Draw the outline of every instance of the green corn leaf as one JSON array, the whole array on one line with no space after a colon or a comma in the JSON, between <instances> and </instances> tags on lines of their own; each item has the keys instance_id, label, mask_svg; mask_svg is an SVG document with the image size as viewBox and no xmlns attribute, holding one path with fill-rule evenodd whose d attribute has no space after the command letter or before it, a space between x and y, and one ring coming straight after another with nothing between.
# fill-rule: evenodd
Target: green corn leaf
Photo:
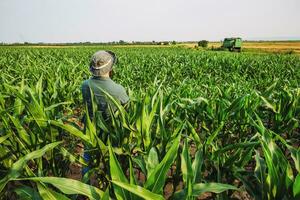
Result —
<instances>
[{"instance_id":1,"label":"green corn leaf","mask_svg":"<svg viewBox=\"0 0 300 200\"><path fill-rule=\"evenodd\" d=\"M158 106L160 102L158 100L154 102L153 103L152 107L149 106L150 101L150 97L148 96L146 96L143 101L141 107L140 105L139 113L136 124L136 126L141 135L143 142L144 146L147 152L151 147L152 139L151 133L151 129ZM155 97L154 96L152 100L154 100Z\"/></svg>"},{"instance_id":2,"label":"green corn leaf","mask_svg":"<svg viewBox=\"0 0 300 200\"><path fill-rule=\"evenodd\" d=\"M188 120L187 123L187 124L192 137L196 144L196 146L199 146L201 143L199 135L197 133L194 128Z\"/></svg>"},{"instance_id":3,"label":"green corn leaf","mask_svg":"<svg viewBox=\"0 0 300 200\"><path fill-rule=\"evenodd\" d=\"M253 159L253 154L254 148L248 148L243 151L239 160L236 164L236 166L241 167L243 167L249 163L249 161Z\"/></svg>"},{"instance_id":4,"label":"green corn leaf","mask_svg":"<svg viewBox=\"0 0 300 200\"><path fill-rule=\"evenodd\" d=\"M116 185L117 185L122 188L146 200L163 200L164 198L160 195L154 193L142 187L136 185L130 184L124 182L116 181L111 181Z\"/></svg>"},{"instance_id":5,"label":"green corn leaf","mask_svg":"<svg viewBox=\"0 0 300 200\"><path fill-rule=\"evenodd\" d=\"M20 98L16 98L14 104L14 114L17 115L21 115L25 108L25 106ZM24 94L25 85L24 82L24 78L22 78L22 80L20 84L20 88L19 86L18 91L20 94Z\"/></svg>"},{"instance_id":6,"label":"green corn leaf","mask_svg":"<svg viewBox=\"0 0 300 200\"><path fill-rule=\"evenodd\" d=\"M173 163L176 158L178 148L181 135L179 133L178 136L171 142L173 143L172 145L161 162L157 165L155 169L153 169L152 173L147 176L147 180L145 183L145 188L155 193L161 193L164 185L167 172Z\"/></svg>"},{"instance_id":7,"label":"green corn leaf","mask_svg":"<svg viewBox=\"0 0 300 200\"><path fill-rule=\"evenodd\" d=\"M110 190L109 191L110 187L107 187L107 188L102 197L101 200L110 200L109 194Z\"/></svg>"},{"instance_id":8,"label":"green corn leaf","mask_svg":"<svg viewBox=\"0 0 300 200\"><path fill-rule=\"evenodd\" d=\"M25 178L13 179L16 180L20 180L18 181L26 180L38 182L40 182L52 185L58 189L63 193L69 195L76 194L80 194L86 196L91 199L96 200L100 199L103 196L104 192L97 188L93 186L89 185L86 184L76 180L66 178L54 177L33 177L29 178Z\"/></svg>"},{"instance_id":9,"label":"green corn leaf","mask_svg":"<svg viewBox=\"0 0 300 200\"><path fill-rule=\"evenodd\" d=\"M192 186L193 176L193 172L190 155L189 154L189 150L187 140L186 138L185 140L182 153L181 156L181 167L183 178L184 184L185 182L185 186L187 189L187 194L189 198L192 194Z\"/></svg>"},{"instance_id":10,"label":"green corn leaf","mask_svg":"<svg viewBox=\"0 0 300 200\"><path fill-rule=\"evenodd\" d=\"M294 179L293 172L293 171L289 163L287 165L285 179L285 185L288 190L293 184Z\"/></svg>"},{"instance_id":11,"label":"green corn leaf","mask_svg":"<svg viewBox=\"0 0 300 200\"><path fill-rule=\"evenodd\" d=\"M195 183L199 183L201 180L201 173L203 162L204 162L203 153L202 149L200 149L196 152L195 157L195 158L192 164L193 177L193 181L191 182Z\"/></svg>"},{"instance_id":12,"label":"green corn leaf","mask_svg":"<svg viewBox=\"0 0 300 200\"><path fill-rule=\"evenodd\" d=\"M95 120L97 124L99 127L100 128L105 132L110 132L109 128L103 117L104 116L100 113L102 112L97 111L96 114L96 118Z\"/></svg>"},{"instance_id":13,"label":"green corn leaf","mask_svg":"<svg viewBox=\"0 0 300 200\"><path fill-rule=\"evenodd\" d=\"M191 197L198 197L204 193L208 192L215 193L221 193L228 190L240 190L236 187L228 184L217 183L213 183L213 182L211 183L202 183L194 184L192 189L192 193ZM175 192L171 199L175 200L190 199L190 197L187 197L187 190L185 187L185 189Z\"/></svg>"},{"instance_id":14,"label":"green corn leaf","mask_svg":"<svg viewBox=\"0 0 300 200\"><path fill-rule=\"evenodd\" d=\"M62 102L54 104L45 108L45 111L49 111L52 110L57 107L63 105L68 105L72 103L73 102L68 101L66 102Z\"/></svg>"},{"instance_id":15,"label":"green corn leaf","mask_svg":"<svg viewBox=\"0 0 300 200\"><path fill-rule=\"evenodd\" d=\"M300 172L300 150L293 147L289 145L287 145L288 148L291 153L291 156L295 164L295 167L299 174Z\"/></svg>"},{"instance_id":16,"label":"green corn leaf","mask_svg":"<svg viewBox=\"0 0 300 200\"><path fill-rule=\"evenodd\" d=\"M110 170L112 181L120 181L124 183L128 183L128 181L126 177L123 172L119 162L118 161L113 151L113 149L111 146L110 141L108 146L109 150L109 158ZM117 185L114 185L114 188L115 194L118 200L128 200L132 199L131 195L125 190Z\"/></svg>"},{"instance_id":17,"label":"green corn leaf","mask_svg":"<svg viewBox=\"0 0 300 200\"><path fill-rule=\"evenodd\" d=\"M5 186L10 180L18 178L20 176L20 172L25 166L29 160L32 160L38 158L42 156L48 151L54 148L63 142L55 142L44 146L44 147L40 149L27 154L23 157L13 164L9 172L4 178L0 180L0 192L2 191Z\"/></svg>"},{"instance_id":18,"label":"green corn leaf","mask_svg":"<svg viewBox=\"0 0 300 200\"><path fill-rule=\"evenodd\" d=\"M147 157L146 164L147 174L151 174L151 173L158 164L159 164L158 155L155 147L152 147L149 152L148 156Z\"/></svg>"},{"instance_id":19,"label":"green corn leaf","mask_svg":"<svg viewBox=\"0 0 300 200\"><path fill-rule=\"evenodd\" d=\"M127 120L128 116L126 111L122 105L113 97L107 92L101 88L99 87L97 87L109 100L117 109L120 113L122 122L122 125L126 128L130 130L132 130L132 128L128 124Z\"/></svg>"},{"instance_id":20,"label":"green corn leaf","mask_svg":"<svg viewBox=\"0 0 300 200\"><path fill-rule=\"evenodd\" d=\"M276 105L272 105L267 99L262 96L258 96L263 100L264 104L264 106L268 108L274 112L274 113L278 113L276 109Z\"/></svg>"},{"instance_id":21,"label":"green corn leaf","mask_svg":"<svg viewBox=\"0 0 300 200\"><path fill-rule=\"evenodd\" d=\"M43 200L71 200L65 196L64 195L54 191L49 188L48 188L43 185L39 183L37 183L37 186L39 193Z\"/></svg>"},{"instance_id":22,"label":"green corn leaf","mask_svg":"<svg viewBox=\"0 0 300 200\"><path fill-rule=\"evenodd\" d=\"M279 183L279 176L277 168L273 162L272 157L272 153L268 146L264 141L263 143L263 150L265 158L266 165L268 169L268 174L266 179L266 183L267 183L273 196L275 197L278 191L277 190L276 184ZM272 140L272 143L274 144L271 144L272 146L275 145Z\"/></svg>"},{"instance_id":23,"label":"green corn leaf","mask_svg":"<svg viewBox=\"0 0 300 200\"><path fill-rule=\"evenodd\" d=\"M93 124L90 118L88 113L87 115L86 113L86 123L85 121L86 125L85 123L86 127L86 134L89 138L89 140L93 147L97 146L96 145L96 127L94 122ZM87 107L86 110L88 110Z\"/></svg>"},{"instance_id":24,"label":"green corn leaf","mask_svg":"<svg viewBox=\"0 0 300 200\"><path fill-rule=\"evenodd\" d=\"M88 136L86 135L81 131L73 126L69 124L64 124L64 123L53 120L49 120L48 122L52 125L63 129L72 135L74 135L74 136L79 138L88 143L91 143Z\"/></svg>"},{"instance_id":25,"label":"green corn leaf","mask_svg":"<svg viewBox=\"0 0 300 200\"><path fill-rule=\"evenodd\" d=\"M23 101L25 104L28 111L34 119L36 123L37 123L39 127L44 127L47 125L45 121L47 120L47 119L46 115L44 111L44 106L42 102L43 101L38 101L35 97L33 92L29 87L26 91L30 99L30 102L28 103Z\"/></svg>"},{"instance_id":26,"label":"green corn leaf","mask_svg":"<svg viewBox=\"0 0 300 200\"><path fill-rule=\"evenodd\" d=\"M298 174L294 182L293 187L293 193L294 197L300 197L300 174Z\"/></svg>"},{"instance_id":27,"label":"green corn leaf","mask_svg":"<svg viewBox=\"0 0 300 200\"><path fill-rule=\"evenodd\" d=\"M197 197L198 196L206 192L219 193L229 190L238 190L238 188L234 186L228 184L216 183L201 183L193 185L193 196Z\"/></svg>"},{"instance_id":28,"label":"green corn leaf","mask_svg":"<svg viewBox=\"0 0 300 200\"><path fill-rule=\"evenodd\" d=\"M259 142L242 142L244 143L239 143L227 145L225 147L221 148L214 153L221 154L222 154L226 152L231 150L235 150L241 148L243 149L251 147L255 147L259 145L261 143Z\"/></svg>"},{"instance_id":29,"label":"green corn leaf","mask_svg":"<svg viewBox=\"0 0 300 200\"><path fill-rule=\"evenodd\" d=\"M264 92L264 95L269 96L276 86L277 86L278 82L279 79L276 79L272 82L274 83L267 88L266 89Z\"/></svg>"},{"instance_id":30,"label":"green corn leaf","mask_svg":"<svg viewBox=\"0 0 300 200\"><path fill-rule=\"evenodd\" d=\"M87 164L85 160L79 155L75 155L69 152L66 148L62 147L60 149L61 154L65 157L63 158L65 158L69 160L71 162L76 162L76 161L85 166L87 166Z\"/></svg>"},{"instance_id":31,"label":"green corn leaf","mask_svg":"<svg viewBox=\"0 0 300 200\"><path fill-rule=\"evenodd\" d=\"M255 159L256 161L256 166L254 172L255 175L258 180L259 180L260 186L261 191L265 191L268 190L264 187L266 187L265 182L267 177L266 170L266 166L265 162L260 156L258 151L256 151Z\"/></svg>"},{"instance_id":32,"label":"green corn leaf","mask_svg":"<svg viewBox=\"0 0 300 200\"><path fill-rule=\"evenodd\" d=\"M224 125L225 124L223 120L218 127L207 139L207 143L205 144L210 145L212 142L220 132L224 126Z\"/></svg>"},{"instance_id":33,"label":"green corn leaf","mask_svg":"<svg viewBox=\"0 0 300 200\"><path fill-rule=\"evenodd\" d=\"M228 113L229 112L232 112L241 110L241 108L246 104L244 103L246 98L249 95L247 95L239 97L232 102L230 106L226 109Z\"/></svg>"},{"instance_id":34,"label":"green corn leaf","mask_svg":"<svg viewBox=\"0 0 300 200\"><path fill-rule=\"evenodd\" d=\"M266 131L266 129L263 124L259 116L255 113L255 115L257 122L249 115L249 118L251 122L261 135L264 135Z\"/></svg>"},{"instance_id":35,"label":"green corn leaf","mask_svg":"<svg viewBox=\"0 0 300 200\"><path fill-rule=\"evenodd\" d=\"M1 136L0 139L0 145L2 143L12 135L11 133L8 134L4 136Z\"/></svg>"},{"instance_id":36,"label":"green corn leaf","mask_svg":"<svg viewBox=\"0 0 300 200\"><path fill-rule=\"evenodd\" d=\"M38 192L32 188L28 186L25 185L23 186L18 187L13 191L17 194L18 198L18 199L27 200L42 200L42 199Z\"/></svg>"},{"instance_id":37,"label":"green corn leaf","mask_svg":"<svg viewBox=\"0 0 300 200\"><path fill-rule=\"evenodd\" d=\"M135 174L133 168L131 159L129 159L129 165L130 179L130 184L137 185L137 180L136 182Z\"/></svg>"},{"instance_id":38,"label":"green corn leaf","mask_svg":"<svg viewBox=\"0 0 300 200\"><path fill-rule=\"evenodd\" d=\"M140 156L136 156L138 157L132 157L132 160L135 161L133 162L137 164L145 175L147 174L146 165L145 160Z\"/></svg>"},{"instance_id":39,"label":"green corn leaf","mask_svg":"<svg viewBox=\"0 0 300 200\"><path fill-rule=\"evenodd\" d=\"M96 147L97 143L102 152L104 155L107 151L107 147L103 142L97 133L95 121L93 119L93 123L90 119L89 115L87 113L86 118L86 136L88 136L90 144L92 144L93 147ZM108 131L106 130L104 129L104 131ZM100 115L102 115L101 113Z\"/></svg>"},{"instance_id":40,"label":"green corn leaf","mask_svg":"<svg viewBox=\"0 0 300 200\"><path fill-rule=\"evenodd\" d=\"M20 138L28 145L32 145L31 142L30 136L27 132L23 127L18 119L8 114L9 117L13 123L17 131Z\"/></svg>"},{"instance_id":41,"label":"green corn leaf","mask_svg":"<svg viewBox=\"0 0 300 200\"><path fill-rule=\"evenodd\" d=\"M45 75L41 74L37 83L36 84L35 92L38 94L39 104L41 105L43 104L42 100L43 84L43 76Z\"/></svg>"},{"instance_id":42,"label":"green corn leaf","mask_svg":"<svg viewBox=\"0 0 300 200\"><path fill-rule=\"evenodd\" d=\"M262 193L261 195L262 191L261 188L256 186L256 184L252 184L252 181L249 181L248 177L244 174L240 174L240 173L236 171L235 173L234 171L234 176L238 178L243 184L243 185L248 193L249 193L249 195L255 199L265 199L263 198L262 197Z\"/></svg>"},{"instance_id":43,"label":"green corn leaf","mask_svg":"<svg viewBox=\"0 0 300 200\"><path fill-rule=\"evenodd\" d=\"M187 199L187 189L184 189L177 191L172 195L171 199L174 200L180 200Z\"/></svg>"}]
</instances>

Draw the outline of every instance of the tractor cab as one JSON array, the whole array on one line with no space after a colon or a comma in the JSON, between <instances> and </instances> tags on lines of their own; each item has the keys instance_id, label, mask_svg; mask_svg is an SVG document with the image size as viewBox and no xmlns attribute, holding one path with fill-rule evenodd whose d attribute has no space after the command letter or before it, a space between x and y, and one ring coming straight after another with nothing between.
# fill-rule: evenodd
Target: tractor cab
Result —
<instances>
[{"instance_id":1,"label":"tractor cab","mask_svg":"<svg viewBox=\"0 0 300 200\"><path fill-rule=\"evenodd\" d=\"M242 43L242 39L240 38L225 38L222 45L223 48L226 48L231 51L236 51L240 52L241 51Z\"/></svg>"}]
</instances>

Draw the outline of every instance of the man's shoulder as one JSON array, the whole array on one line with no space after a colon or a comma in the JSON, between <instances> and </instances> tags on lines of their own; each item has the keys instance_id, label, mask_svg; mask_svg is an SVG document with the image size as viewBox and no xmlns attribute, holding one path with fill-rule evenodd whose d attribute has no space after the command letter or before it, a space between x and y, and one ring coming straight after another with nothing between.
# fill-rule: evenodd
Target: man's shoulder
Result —
<instances>
[{"instance_id":1,"label":"man's shoulder","mask_svg":"<svg viewBox=\"0 0 300 200\"><path fill-rule=\"evenodd\" d=\"M109 93L116 98L120 100L122 104L123 104L129 101L129 98L126 92L126 90L122 85L117 83L112 80L110 80L110 86Z\"/></svg>"},{"instance_id":2,"label":"man's shoulder","mask_svg":"<svg viewBox=\"0 0 300 200\"><path fill-rule=\"evenodd\" d=\"M115 83L115 90L114 88L115 97L117 97L121 102L123 104L127 103L129 100L129 98L126 92L126 90L122 85Z\"/></svg>"},{"instance_id":3,"label":"man's shoulder","mask_svg":"<svg viewBox=\"0 0 300 200\"><path fill-rule=\"evenodd\" d=\"M81 86L85 86L89 84L90 79L87 79L83 81L81 85Z\"/></svg>"},{"instance_id":4,"label":"man's shoulder","mask_svg":"<svg viewBox=\"0 0 300 200\"><path fill-rule=\"evenodd\" d=\"M121 85L117 83L112 80L111 79L111 83L110 83L113 88L118 91L125 91L125 88Z\"/></svg>"}]
</instances>

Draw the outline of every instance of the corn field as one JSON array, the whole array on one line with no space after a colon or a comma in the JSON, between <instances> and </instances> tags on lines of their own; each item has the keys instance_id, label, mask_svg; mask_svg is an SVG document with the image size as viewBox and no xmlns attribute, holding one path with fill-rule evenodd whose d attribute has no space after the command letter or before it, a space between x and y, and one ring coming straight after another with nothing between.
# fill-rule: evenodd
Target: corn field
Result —
<instances>
[{"instance_id":1,"label":"corn field","mask_svg":"<svg viewBox=\"0 0 300 200\"><path fill-rule=\"evenodd\" d=\"M119 200L160 199L184 200L201 199L243 199L241 194L246 194L248 199L263 200L292 200L300 199L300 86L300 57L293 55L260 54L200 51L189 49L170 47L121 47L100 47L44 48L20 47L0 47L0 70L1 74L0 99L0 199L60 199L115 199ZM111 97L107 96L117 109L116 113L111 110L111 123L106 123L94 106L94 116L92 120L88 118L85 132L81 120L87 109L82 102L80 86L82 81L91 77L88 68L90 56L99 49L113 50L119 56L113 79L125 87L130 97L130 102L124 107ZM69 176L72 164L83 168L90 165L89 171L84 176L77 178ZM83 158L82 153L77 151L78 146L84 146L84 150L89 152L91 159L88 164ZM90 176L94 176L93 184Z\"/></svg>"}]
</instances>

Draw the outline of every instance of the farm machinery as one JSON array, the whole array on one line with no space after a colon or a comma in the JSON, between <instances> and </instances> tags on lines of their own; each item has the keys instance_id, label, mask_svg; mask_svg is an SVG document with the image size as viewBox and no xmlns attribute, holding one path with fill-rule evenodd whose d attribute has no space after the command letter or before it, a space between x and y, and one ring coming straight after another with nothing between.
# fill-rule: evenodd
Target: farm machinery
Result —
<instances>
[{"instance_id":1,"label":"farm machinery","mask_svg":"<svg viewBox=\"0 0 300 200\"><path fill-rule=\"evenodd\" d=\"M221 47L229 50L230 51L236 51L240 52L241 51L242 43L242 39L240 38L225 38Z\"/></svg>"}]
</instances>

